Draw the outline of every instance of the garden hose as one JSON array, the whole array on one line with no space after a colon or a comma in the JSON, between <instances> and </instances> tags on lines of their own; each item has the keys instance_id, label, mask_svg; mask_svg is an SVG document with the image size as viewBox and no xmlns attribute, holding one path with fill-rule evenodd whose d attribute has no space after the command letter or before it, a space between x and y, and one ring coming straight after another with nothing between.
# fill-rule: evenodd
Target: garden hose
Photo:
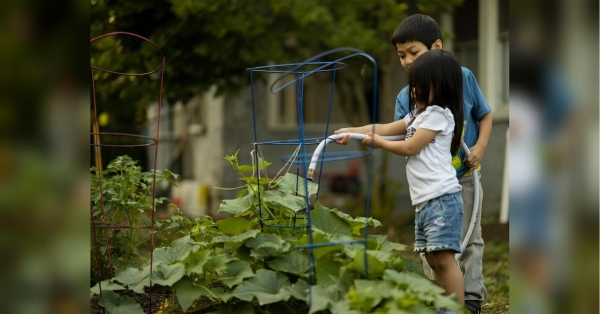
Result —
<instances>
[{"instance_id":1,"label":"garden hose","mask_svg":"<svg viewBox=\"0 0 600 314\"><path fill-rule=\"evenodd\" d=\"M355 133L338 133L340 134L335 134L328 137L319 144L315 150L311 159L311 162L308 169L306 177L308 180L313 181L313 175L320 155L325 146L326 145L337 140L342 139L345 135L350 135L350 138L362 141L369 136L365 134ZM382 139L392 141L404 139L405 136L401 135L397 136L381 136Z\"/></svg>"},{"instance_id":2,"label":"garden hose","mask_svg":"<svg viewBox=\"0 0 600 314\"><path fill-rule=\"evenodd\" d=\"M473 168L472 172L474 191L473 209L469 226L461 245L461 253L454 254L457 262L462 255L472 235L475 226L477 214L478 214L480 209L479 207L480 193L479 195L480 185L478 171ZM310 165L309 165L306 177L308 180L313 181L313 177L320 154L326 145L336 140L340 139L349 134L351 139L363 140L369 136L365 134L353 133L340 133L329 136L320 143L315 150L312 156ZM424 269L425 273L430 279L434 280L434 275L433 270L429 267L423 253L421 257L424 263ZM382 139L387 140L400 140L406 137L402 135L397 136L381 136ZM470 156L470 151L466 144L463 142L461 146L464 151L466 156Z\"/></svg>"}]
</instances>

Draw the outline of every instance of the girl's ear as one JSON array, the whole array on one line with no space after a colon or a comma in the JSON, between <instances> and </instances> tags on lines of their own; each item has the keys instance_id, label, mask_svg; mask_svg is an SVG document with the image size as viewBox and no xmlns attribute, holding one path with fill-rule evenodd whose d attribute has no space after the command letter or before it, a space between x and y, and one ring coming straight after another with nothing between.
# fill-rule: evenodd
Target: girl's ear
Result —
<instances>
[{"instance_id":1,"label":"girl's ear","mask_svg":"<svg viewBox=\"0 0 600 314\"><path fill-rule=\"evenodd\" d=\"M441 49L443 48L443 44L441 40L442 39L437 39L432 45L430 49L430 50L437 49Z\"/></svg>"}]
</instances>

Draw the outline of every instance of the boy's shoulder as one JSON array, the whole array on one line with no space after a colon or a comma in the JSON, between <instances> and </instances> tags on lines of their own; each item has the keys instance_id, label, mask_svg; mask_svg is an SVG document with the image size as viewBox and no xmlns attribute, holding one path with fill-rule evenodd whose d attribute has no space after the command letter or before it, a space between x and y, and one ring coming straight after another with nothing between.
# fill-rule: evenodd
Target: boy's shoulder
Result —
<instances>
[{"instance_id":1,"label":"boy's shoulder","mask_svg":"<svg viewBox=\"0 0 600 314\"><path fill-rule=\"evenodd\" d=\"M408 91L409 85L406 85L399 93L397 97L399 98L404 96L408 96Z\"/></svg>"},{"instance_id":2,"label":"boy's shoulder","mask_svg":"<svg viewBox=\"0 0 600 314\"><path fill-rule=\"evenodd\" d=\"M477 80L473 72L469 69L463 66L461 66L462 73L463 77L463 83L465 90L468 90L479 89L479 85Z\"/></svg>"},{"instance_id":3,"label":"boy's shoulder","mask_svg":"<svg viewBox=\"0 0 600 314\"><path fill-rule=\"evenodd\" d=\"M463 66L461 66L462 73L464 77L474 77L474 75L471 70Z\"/></svg>"}]
</instances>

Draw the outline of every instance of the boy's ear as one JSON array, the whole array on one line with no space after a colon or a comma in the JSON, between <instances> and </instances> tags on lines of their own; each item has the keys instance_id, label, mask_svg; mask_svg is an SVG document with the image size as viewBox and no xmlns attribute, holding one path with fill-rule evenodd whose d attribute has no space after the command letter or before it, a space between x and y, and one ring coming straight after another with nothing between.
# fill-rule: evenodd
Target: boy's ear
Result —
<instances>
[{"instance_id":1,"label":"boy's ear","mask_svg":"<svg viewBox=\"0 0 600 314\"><path fill-rule=\"evenodd\" d=\"M437 49L442 49L443 47L443 45L441 39L437 39L432 45L430 48L430 50Z\"/></svg>"}]
</instances>

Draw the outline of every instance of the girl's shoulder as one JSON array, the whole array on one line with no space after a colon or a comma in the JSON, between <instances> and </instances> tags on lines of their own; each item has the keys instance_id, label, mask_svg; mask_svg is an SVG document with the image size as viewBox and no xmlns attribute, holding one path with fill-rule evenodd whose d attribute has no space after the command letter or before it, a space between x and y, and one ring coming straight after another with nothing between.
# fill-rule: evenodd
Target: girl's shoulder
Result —
<instances>
[{"instance_id":1,"label":"girl's shoulder","mask_svg":"<svg viewBox=\"0 0 600 314\"><path fill-rule=\"evenodd\" d=\"M443 108L439 106L435 105L431 105L426 108L422 114L424 116L430 115L441 114L450 119L453 120L453 116L452 111L448 108Z\"/></svg>"}]
</instances>

